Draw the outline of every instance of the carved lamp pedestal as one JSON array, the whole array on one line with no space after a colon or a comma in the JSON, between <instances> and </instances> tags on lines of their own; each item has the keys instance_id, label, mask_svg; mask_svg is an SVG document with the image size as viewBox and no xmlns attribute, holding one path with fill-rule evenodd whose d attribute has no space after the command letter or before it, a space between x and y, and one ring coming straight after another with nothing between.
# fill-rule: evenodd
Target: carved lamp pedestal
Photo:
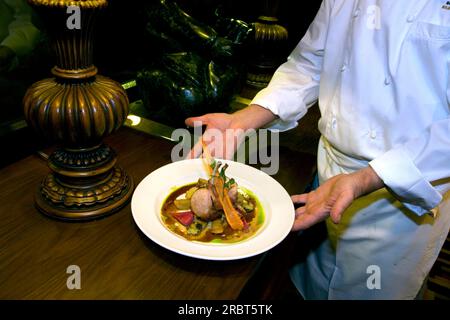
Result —
<instances>
[{"instance_id":1,"label":"carved lamp pedestal","mask_svg":"<svg viewBox=\"0 0 450 320\"><path fill-rule=\"evenodd\" d=\"M46 138L56 142L60 146L49 158L48 162L51 172L42 182L38 189L35 200L38 209L52 217L71 220L82 220L93 219L113 213L125 205L132 195L133 183L131 179L121 168L116 166L116 156L113 150L102 143L102 139L118 129L127 118L129 101L125 92L119 83L97 74L97 69L93 64L93 25L97 11L107 5L106 0L53 0L29 0L30 5L34 7L47 25L56 56L56 65L52 70L54 78L44 79L32 85L26 93L23 101L25 117L29 125ZM68 18L72 15L67 13L68 6L75 6L79 8L81 23L78 28L69 29Z\"/></svg>"}]
</instances>

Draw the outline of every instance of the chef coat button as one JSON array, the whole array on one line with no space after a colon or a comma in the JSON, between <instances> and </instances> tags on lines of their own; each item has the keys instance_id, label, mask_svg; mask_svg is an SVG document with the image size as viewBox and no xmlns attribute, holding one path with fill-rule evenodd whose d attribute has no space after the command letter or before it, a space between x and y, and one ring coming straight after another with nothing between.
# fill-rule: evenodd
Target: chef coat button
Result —
<instances>
[{"instance_id":1,"label":"chef coat button","mask_svg":"<svg viewBox=\"0 0 450 320\"><path fill-rule=\"evenodd\" d=\"M337 124L337 122L336 118L333 118L331 124L332 128L335 129Z\"/></svg>"},{"instance_id":2,"label":"chef coat button","mask_svg":"<svg viewBox=\"0 0 450 320\"><path fill-rule=\"evenodd\" d=\"M355 17L355 18L359 16L360 10L358 7L354 12L353 17Z\"/></svg>"},{"instance_id":3,"label":"chef coat button","mask_svg":"<svg viewBox=\"0 0 450 320\"><path fill-rule=\"evenodd\" d=\"M407 22L411 23L412 22L414 21L416 17L414 16L416 15L409 15L407 18Z\"/></svg>"},{"instance_id":4,"label":"chef coat button","mask_svg":"<svg viewBox=\"0 0 450 320\"><path fill-rule=\"evenodd\" d=\"M384 81L384 83L386 86L391 84L391 78L388 76L387 76Z\"/></svg>"},{"instance_id":5,"label":"chef coat button","mask_svg":"<svg viewBox=\"0 0 450 320\"><path fill-rule=\"evenodd\" d=\"M341 72L343 72L347 69L347 65L345 64L343 64L341 68Z\"/></svg>"},{"instance_id":6,"label":"chef coat button","mask_svg":"<svg viewBox=\"0 0 450 320\"><path fill-rule=\"evenodd\" d=\"M370 138L373 139L375 139L377 136L377 134L375 130L371 130L370 134Z\"/></svg>"}]
</instances>

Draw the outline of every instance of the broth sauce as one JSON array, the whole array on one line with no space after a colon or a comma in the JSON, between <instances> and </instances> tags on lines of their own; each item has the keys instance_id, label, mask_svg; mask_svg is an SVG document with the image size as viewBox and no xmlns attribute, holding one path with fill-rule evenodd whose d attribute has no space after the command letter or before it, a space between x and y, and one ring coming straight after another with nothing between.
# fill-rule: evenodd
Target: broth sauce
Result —
<instances>
[{"instance_id":1,"label":"broth sauce","mask_svg":"<svg viewBox=\"0 0 450 320\"><path fill-rule=\"evenodd\" d=\"M265 219L263 208L255 195L245 188L239 187L238 192L245 196L247 200L252 202L254 209L249 212L245 212L241 215L245 221L246 227L242 230L233 230L228 224L222 210L219 218L213 221L204 221L194 215L194 220L188 225L184 225L172 215L178 210L174 203L175 200L183 198L188 190L196 186L196 182L178 188L168 195L163 204L161 210L161 219L166 228L180 236L188 240L193 241L220 243L235 243L247 239L255 234L263 224ZM213 224L222 226L223 230L221 233L213 232Z\"/></svg>"}]
</instances>

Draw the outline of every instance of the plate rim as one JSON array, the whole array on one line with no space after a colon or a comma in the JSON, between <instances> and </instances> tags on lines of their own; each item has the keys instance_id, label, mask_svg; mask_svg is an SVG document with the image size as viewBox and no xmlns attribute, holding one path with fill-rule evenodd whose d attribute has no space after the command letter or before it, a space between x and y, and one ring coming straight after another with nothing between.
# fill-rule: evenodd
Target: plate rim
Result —
<instances>
[{"instance_id":1,"label":"plate rim","mask_svg":"<svg viewBox=\"0 0 450 320\"><path fill-rule=\"evenodd\" d=\"M196 159L186 159L174 162L171 162L156 169L147 174L139 183L133 192L131 203L131 209L134 222L145 236L153 242L168 250L188 257L206 260L222 261L237 260L252 257L261 254L270 250L283 241L289 234L295 218L295 209L288 193L285 189L276 179L264 172L247 164L231 160L217 159L215 160L230 164L229 170L234 166L240 167L240 169L252 171L267 179L277 186L279 190L289 201L281 203L290 209L291 215L288 212L283 215L283 219L289 218L288 224L289 228L285 227L284 231L280 231L276 239L256 250L249 252L244 252L239 254L217 255L210 255L198 253L198 250L188 251L169 245L160 239L161 235L155 237L153 234L148 234L148 229L138 212L137 203L137 199L143 187L154 177L173 166L182 166L185 164L199 165L203 166L202 159ZM236 243L217 245L209 243L193 242L173 233L169 230L159 221L160 226L156 226L161 230L165 230L164 236L169 234L180 239L184 245L184 242L194 248L199 247L203 248L213 246L225 248L229 249L233 248L246 247L246 243L254 243L259 235L264 234L264 229L258 234L242 241ZM178 187L174 181L171 188ZM260 198L261 206L265 200ZM152 202L156 200L149 200L149 207ZM271 203L265 203L271 208ZM160 212L156 212L156 216L160 214ZM263 228L268 228L266 224ZM149 221L153 219L150 216ZM250 190L257 194L254 190ZM265 211L267 208L263 206ZM270 219L274 219L271 215ZM174 241L178 242L174 237ZM239 177L234 178L239 179Z\"/></svg>"}]
</instances>

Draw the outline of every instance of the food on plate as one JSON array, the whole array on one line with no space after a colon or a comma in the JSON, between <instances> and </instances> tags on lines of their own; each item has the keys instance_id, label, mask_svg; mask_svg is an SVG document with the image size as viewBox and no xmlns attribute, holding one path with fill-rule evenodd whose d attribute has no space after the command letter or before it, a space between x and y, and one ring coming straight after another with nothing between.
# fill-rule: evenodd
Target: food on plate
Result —
<instances>
[{"instance_id":1,"label":"food on plate","mask_svg":"<svg viewBox=\"0 0 450 320\"><path fill-rule=\"evenodd\" d=\"M208 156L204 159L209 178L208 180L200 178L197 182L177 188L167 197L162 206L161 215L162 221L169 230L189 240L205 242L236 242L246 239L255 234L258 229L264 224L264 213L258 199L248 190L238 185L234 179L226 176L227 165Z\"/></svg>"}]
</instances>

